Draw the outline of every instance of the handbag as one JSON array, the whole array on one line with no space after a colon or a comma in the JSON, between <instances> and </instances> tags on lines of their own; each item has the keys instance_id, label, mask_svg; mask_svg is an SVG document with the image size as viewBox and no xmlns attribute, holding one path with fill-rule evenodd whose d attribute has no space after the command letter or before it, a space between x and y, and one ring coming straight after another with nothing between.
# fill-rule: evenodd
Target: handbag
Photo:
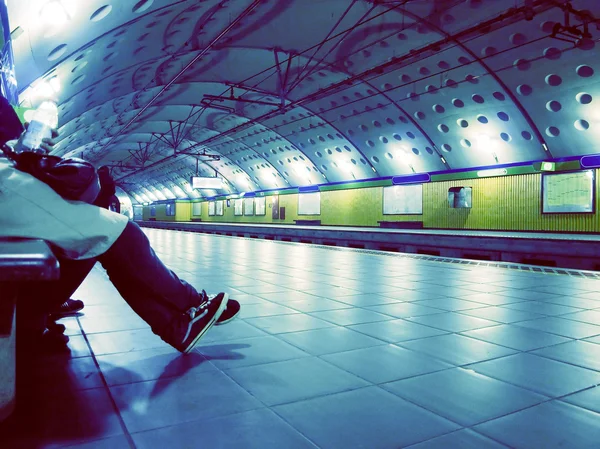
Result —
<instances>
[{"instance_id":1,"label":"handbag","mask_svg":"<svg viewBox=\"0 0 600 449\"><path fill-rule=\"evenodd\" d=\"M11 158L16 162L16 168L37 178L48 185L65 199L81 201L93 204L100 192L100 182L98 174L94 166L85 160L77 158L63 158L31 152L14 153Z\"/></svg>"}]
</instances>

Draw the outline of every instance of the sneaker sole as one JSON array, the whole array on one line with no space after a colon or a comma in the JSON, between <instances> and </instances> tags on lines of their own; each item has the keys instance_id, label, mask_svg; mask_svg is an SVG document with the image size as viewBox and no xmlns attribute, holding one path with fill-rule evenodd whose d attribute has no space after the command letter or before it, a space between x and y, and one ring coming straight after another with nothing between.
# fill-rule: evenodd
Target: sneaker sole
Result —
<instances>
[{"instance_id":1,"label":"sneaker sole","mask_svg":"<svg viewBox=\"0 0 600 449\"><path fill-rule=\"evenodd\" d=\"M235 315L226 320L220 321L214 324L216 325L220 325L228 323L235 319L236 319L239 314L239 311L238 314Z\"/></svg>"},{"instance_id":2,"label":"sneaker sole","mask_svg":"<svg viewBox=\"0 0 600 449\"><path fill-rule=\"evenodd\" d=\"M187 354L192 351L197 343L203 336L212 326L218 319L222 313L225 309L227 305L228 298L229 298L227 293L224 293L223 299L220 305L215 314L209 322L204 328L194 339L182 353Z\"/></svg>"}]
</instances>

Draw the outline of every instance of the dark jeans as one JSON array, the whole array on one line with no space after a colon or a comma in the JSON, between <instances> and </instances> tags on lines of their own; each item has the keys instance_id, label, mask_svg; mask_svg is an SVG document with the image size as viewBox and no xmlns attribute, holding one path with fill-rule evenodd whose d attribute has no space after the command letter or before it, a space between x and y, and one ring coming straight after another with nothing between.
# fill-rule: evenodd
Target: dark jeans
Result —
<instances>
[{"instance_id":1,"label":"dark jeans","mask_svg":"<svg viewBox=\"0 0 600 449\"><path fill-rule=\"evenodd\" d=\"M43 321L44 314L56 308L72 295L92 269L96 261L100 262L114 285L123 298L136 313L151 326L153 331L169 344L178 344L182 329L186 326L187 320L183 313L191 307L199 306L199 295L195 288L179 278L160 261L151 247L148 239L136 223L129 221L123 232L107 252L95 259L76 261L59 258L61 276L59 281L32 286L24 295L27 299L17 314L30 322L23 327L31 329L39 326Z\"/></svg>"}]
</instances>

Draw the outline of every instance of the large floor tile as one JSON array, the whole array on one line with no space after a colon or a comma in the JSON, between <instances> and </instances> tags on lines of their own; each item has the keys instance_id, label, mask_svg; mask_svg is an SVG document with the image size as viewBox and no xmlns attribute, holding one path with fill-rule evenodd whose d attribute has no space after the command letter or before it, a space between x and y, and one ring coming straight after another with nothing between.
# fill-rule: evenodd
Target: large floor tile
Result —
<instances>
[{"instance_id":1,"label":"large floor tile","mask_svg":"<svg viewBox=\"0 0 600 449\"><path fill-rule=\"evenodd\" d=\"M528 301L504 305L504 307L523 311L536 313L544 315L551 316L570 314L581 311L581 309L542 301Z\"/></svg>"},{"instance_id":2,"label":"large floor tile","mask_svg":"<svg viewBox=\"0 0 600 449\"><path fill-rule=\"evenodd\" d=\"M270 334L276 334L288 332L294 332L335 326L332 323L316 318L304 314L296 313L297 314L247 319L246 322Z\"/></svg>"},{"instance_id":3,"label":"large floor tile","mask_svg":"<svg viewBox=\"0 0 600 449\"><path fill-rule=\"evenodd\" d=\"M321 356L323 359L339 367L373 383L383 383L450 368L450 365L422 354L392 345L387 345Z\"/></svg>"},{"instance_id":4,"label":"large floor tile","mask_svg":"<svg viewBox=\"0 0 600 449\"><path fill-rule=\"evenodd\" d=\"M353 325L348 328L382 340L393 343L402 341L418 339L447 333L444 331L402 319L396 319L382 322Z\"/></svg>"},{"instance_id":5,"label":"large floor tile","mask_svg":"<svg viewBox=\"0 0 600 449\"><path fill-rule=\"evenodd\" d=\"M294 301L286 301L281 303L289 308L301 312L316 312L351 308L351 305L342 302L330 300L329 299L313 297L315 299L309 299Z\"/></svg>"},{"instance_id":6,"label":"large floor tile","mask_svg":"<svg viewBox=\"0 0 600 449\"><path fill-rule=\"evenodd\" d=\"M579 312L575 313L571 313L561 317L582 322L594 325L600 325L600 310L587 310ZM600 301L597 306L600 308Z\"/></svg>"},{"instance_id":7,"label":"large floor tile","mask_svg":"<svg viewBox=\"0 0 600 449\"><path fill-rule=\"evenodd\" d=\"M464 429L432 439L424 442L409 446L407 449L493 449L505 449L509 447L488 438L469 429Z\"/></svg>"},{"instance_id":8,"label":"large floor tile","mask_svg":"<svg viewBox=\"0 0 600 449\"><path fill-rule=\"evenodd\" d=\"M345 326L357 324L376 322L384 321L393 319L391 316L360 308L347 308L349 309L344 309L316 312L312 312L310 315L323 320L331 322L335 324Z\"/></svg>"},{"instance_id":9,"label":"large floor tile","mask_svg":"<svg viewBox=\"0 0 600 449\"><path fill-rule=\"evenodd\" d=\"M539 355L563 362L598 371L600 371L600 345L578 340L534 351L533 353Z\"/></svg>"},{"instance_id":10,"label":"large floor tile","mask_svg":"<svg viewBox=\"0 0 600 449\"><path fill-rule=\"evenodd\" d=\"M510 325L501 325L463 332L461 333L464 335L522 351L528 351L570 341L568 338L532 329Z\"/></svg>"},{"instance_id":11,"label":"large floor tile","mask_svg":"<svg viewBox=\"0 0 600 449\"><path fill-rule=\"evenodd\" d=\"M441 309L421 305L422 301L418 302L405 302L373 306L368 307L368 309L397 318L406 318L410 317L440 313L444 313L445 311Z\"/></svg>"},{"instance_id":12,"label":"large floor tile","mask_svg":"<svg viewBox=\"0 0 600 449\"><path fill-rule=\"evenodd\" d=\"M462 425L466 427L511 413L545 401L547 397L471 371L460 368L457 368L419 376L382 385L383 388L399 396Z\"/></svg>"},{"instance_id":13,"label":"large floor tile","mask_svg":"<svg viewBox=\"0 0 600 449\"><path fill-rule=\"evenodd\" d=\"M381 345L386 344L382 340L371 337L344 327L333 327L308 331L279 334L279 338L313 355L322 355L352 350Z\"/></svg>"},{"instance_id":14,"label":"large floor tile","mask_svg":"<svg viewBox=\"0 0 600 449\"><path fill-rule=\"evenodd\" d=\"M63 446L64 449L131 449L131 446L127 437L123 436L119 436L115 437L109 437L109 438L71 445Z\"/></svg>"},{"instance_id":15,"label":"large floor tile","mask_svg":"<svg viewBox=\"0 0 600 449\"><path fill-rule=\"evenodd\" d=\"M511 349L464 336L453 334L450 334L418 340L397 343L401 346L420 352L424 353L456 365L464 365L505 356L516 352Z\"/></svg>"},{"instance_id":16,"label":"large floor tile","mask_svg":"<svg viewBox=\"0 0 600 449\"><path fill-rule=\"evenodd\" d=\"M595 412L600 413L600 389L599 385L591 388L565 397L560 400L582 407Z\"/></svg>"},{"instance_id":17,"label":"large floor tile","mask_svg":"<svg viewBox=\"0 0 600 449\"><path fill-rule=\"evenodd\" d=\"M228 341L221 343L203 343L195 349L206 357L213 364L219 368L224 369L282 361L309 356L309 354L289 344L274 336L252 338Z\"/></svg>"},{"instance_id":18,"label":"large floor tile","mask_svg":"<svg viewBox=\"0 0 600 449\"><path fill-rule=\"evenodd\" d=\"M411 321L433 327L448 332L458 332L498 325L498 323L493 321L483 319L462 314L453 312L447 312L447 313L407 318Z\"/></svg>"},{"instance_id":19,"label":"large floor tile","mask_svg":"<svg viewBox=\"0 0 600 449\"><path fill-rule=\"evenodd\" d=\"M93 334L87 336L90 345L95 355L101 355L150 349L170 347L148 328L128 331L112 332Z\"/></svg>"},{"instance_id":20,"label":"large floor tile","mask_svg":"<svg viewBox=\"0 0 600 449\"><path fill-rule=\"evenodd\" d=\"M429 439L457 429L457 425L419 407L409 403L374 386L357 390L275 407L275 412L315 443L322 449L342 449L362 447L372 449L395 449Z\"/></svg>"},{"instance_id":21,"label":"large floor tile","mask_svg":"<svg viewBox=\"0 0 600 449\"><path fill-rule=\"evenodd\" d=\"M477 426L473 429L517 449L558 449L566 448L589 449L597 449L600 438L600 414L558 401L552 401Z\"/></svg>"},{"instance_id":22,"label":"large floor tile","mask_svg":"<svg viewBox=\"0 0 600 449\"><path fill-rule=\"evenodd\" d=\"M111 387L111 392L118 407L129 432L136 432L158 428L206 418L222 416L263 407L261 403L251 396L228 377L217 371L208 372L192 372L177 378L163 379L154 381L142 382Z\"/></svg>"},{"instance_id":23,"label":"large floor tile","mask_svg":"<svg viewBox=\"0 0 600 449\"><path fill-rule=\"evenodd\" d=\"M248 392L268 406L272 406L354 389L371 385L369 383L318 358L312 357L287 361L227 370L226 374L231 377Z\"/></svg>"},{"instance_id":24,"label":"large floor tile","mask_svg":"<svg viewBox=\"0 0 600 449\"><path fill-rule=\"evenodd\" d=\"M315 445L279 417L269 410L265 409L259 409L216 418L200 420L178 425L133 434L133 438L138 449L189 448L215 448L225 449L229 448L250 449L317 449Z\"/></svg>"},{"instance_id":25,"label":"large floor tile","mask_svg":"<svg viewBox=\"0 0 600 449\"><path fill-rule=\"evenodd\" d=\"M479 373L552 397L557 397L569 394L596 385L600 382L600 373L535 355L525 353L521 353L503 358L475 364L468 367Z\"/></svg>"},{"instance_id":26,"label":"large floor tile","mask_svg":"<svg viewBox=\"0 0 600 449\"><path fill-rule=\"evenodd\" d=\"M453 298L439 298L437 299L419 301L417 304L425 306L430 307L441 309L447 311L458 311L462 310L475 309L479 308L486 307L486 305L479 302L469 301L463 299Z\"/></svg>"},{"instance_id":27,"label":"large floor tile","mask_svg":"<svg viewBox=\"0 0 600 449\"><path fill-rule=\"evenodd\" d=\"M516 325L536 329L570 338L581 339L590 337L600 335L600 326L590 324L564 318L565 317L547 317L533 320L521 321L514 324Z\"/></svg>"}]
</instances>

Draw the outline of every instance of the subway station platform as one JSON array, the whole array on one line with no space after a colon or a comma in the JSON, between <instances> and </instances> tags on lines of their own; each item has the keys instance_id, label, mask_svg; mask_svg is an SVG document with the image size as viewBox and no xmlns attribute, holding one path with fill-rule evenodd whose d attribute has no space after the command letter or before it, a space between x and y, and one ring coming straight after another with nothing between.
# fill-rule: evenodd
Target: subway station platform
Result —
<instances>
[{"instance_id":1,"label":"subway station platform","mask_svg":"<svg viewBox=\"0 0 600 449\"><path fill-rule=\"evenodd\" d=\"M191 355L183 357L155 336L121 299L100 268L96 268L75 296L87 303L82 315L63 320L71 337L69 354L49 355L32 354L32 368L18 388L18 413L0 427L0 446L13 449L66 447L103 449L140 448L373 449L478 448L597 448L600 435L600 282L593 273L523 270L414 257L416 255L156 229L144 229L161 258L184 279L211 292L225 289L243 304L240 318L211 330Z\"/></svg>"}]
</instances>

